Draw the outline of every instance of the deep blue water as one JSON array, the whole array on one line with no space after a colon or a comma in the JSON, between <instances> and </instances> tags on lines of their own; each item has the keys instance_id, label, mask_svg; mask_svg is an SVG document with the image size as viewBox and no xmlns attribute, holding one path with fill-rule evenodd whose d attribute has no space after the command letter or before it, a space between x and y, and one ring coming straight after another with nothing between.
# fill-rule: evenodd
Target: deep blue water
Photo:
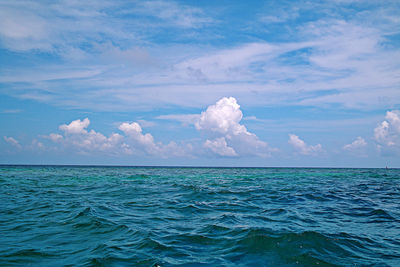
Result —
<instances>
[{"instance_id":1,"label":"deep blue water","mask_svg":"<svg viewBox=\"0 0 400 267\"><path fill-rule=\"evenodd\" d=\"M0 266L58 266L62 265L97 266L197 266L400 266L400 170L390 169L316 169L284 168L164 168L142 167L66 167L44 166L0 166Z\"/></svg>"}]
</instances>

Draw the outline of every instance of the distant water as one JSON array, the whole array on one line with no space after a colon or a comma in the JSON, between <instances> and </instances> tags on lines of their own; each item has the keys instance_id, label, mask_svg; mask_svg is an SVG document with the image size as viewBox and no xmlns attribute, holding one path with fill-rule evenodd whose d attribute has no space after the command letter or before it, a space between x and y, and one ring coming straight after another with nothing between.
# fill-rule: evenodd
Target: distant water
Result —
<instances>
[{"instance_id":1,"label":"distant water","mask_svg":"<svg viewBox=\"0 0 400 267\"><path fill-rule=\"evenodd\" d=\"M164 168L142 167L65 167L43 166L0 166L0 266L57 266L68 265L93 266L193 266L400 266L400 170L390 169L309 169L287 168Z\"/></svg>"}]
</instances>

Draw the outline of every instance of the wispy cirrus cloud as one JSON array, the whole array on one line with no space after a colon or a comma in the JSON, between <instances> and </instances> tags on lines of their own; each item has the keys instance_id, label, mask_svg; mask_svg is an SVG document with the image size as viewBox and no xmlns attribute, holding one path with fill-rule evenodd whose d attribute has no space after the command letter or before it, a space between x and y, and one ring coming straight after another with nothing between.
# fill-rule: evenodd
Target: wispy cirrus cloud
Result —
<instances>
[{"instance_id":1,"label":"wispy cirrus cloud","mask_svg":"<svg viewBox=\"0 0 400 267\"><path fill-rule=\"evenodd\" d=\"M12 114L24 112L23 111L22 109L6 109L2 111L1 112L1 113L6 114Z\"/></svg>"},{"instance_id":2,"label":"wispy cirrus cloud","mask_svg":"<svg viewBox=\"0 0 400 267\"><path fill-rule=\"evenodd\" d=\"M173 120L178 121L184 124L184 125L195 124L198 119L200 118L200 114L169 114L167 115L161 115L156 117L156 119L163 120Z\"/></svg>"},{"instance_id":3,"label":"wispy cirrus cloud","mask_svg":"<svg viewBox=\"0 0 400 267\"><path fill-rule=\"evenodd\" d=\"M137 14L142 14L146 16L150 16L159 19L161 23L156 26L163 27L168 26L168 23L178 27L187 28L197 28L215 21L211 17L207 16L206 12L199 8L188 6L182 5L172 1L142 1L137 3L140 8L131 11L132 13ZM167 25L164 23L167 22Z\"/></svg>"},{"instance_id":4,"label":"wispy cirrus cloud","mask_svg":"<svg viewBox=\"0 0 400 267\"><path fill-rule=\"evenodd\" d=\"M34 49L56 53L81 53L88 52L94 45L111 39L118 46L129 46L145 43L145 39L152 35L157 27L181 27L188 28L199 27L213 21L202 9L188 6L169 1L136 1L129 3L103 0L99 1L56 1L49 3L42 1L25 1L21 2L9 1L0 1L0 18L0 40L7 49L19 51L26 51ZM142 24L145 19L146 25ZM159 21L153 19L158 17Z\"/></svg>"},{"instance_id":5,"label":"wispy cirrus cloud","mask_svg":"<svg viewBox=\"0 0 400 267\"><path fill-rule=\"evenodd\" d=\"M104 109L131 109L155 106L184 106L199 107L228 94L233 94L247 105L255 106L268 105L298 105L324 107L331 105L338 105L343 108L372 109L394 106L400 101L397 89L400 84L399 70L400 54L396 49L386 48L384 33L377 29L359 26L342 20L311 22L303 27L303 41L277 44L268 42L250 43L227 49L221 49L203 56L191 56L190 50L183 60L176 62L165 57L160 57L155 61L150 51L137 49L132 52L129 66L119 65L117 59L129 58L129 51L111 47L106 51L117 54L107 61L114 63L108 67L97 65L94 60L84 68L71 65L69 72L63 67L58 67L59 73L52 71L48 72L44 69L32 70L16 73L4 73L0 78L10 88L18 88L4 93L25 98L39 99L46 96L45 100L53 104L75 108ZM146 64L152 68L145 71L131 66L138 66ZM69 99L78 97L78 91L81 100L71 105ZM75 90L64 90L66 81ZM47 88L57 92L48 96ZM23 85L17 81L27 81ZM382 97L391 94L390 98ZM81 88L85 90L83 96Z\"/></svg>"}]
</instances>

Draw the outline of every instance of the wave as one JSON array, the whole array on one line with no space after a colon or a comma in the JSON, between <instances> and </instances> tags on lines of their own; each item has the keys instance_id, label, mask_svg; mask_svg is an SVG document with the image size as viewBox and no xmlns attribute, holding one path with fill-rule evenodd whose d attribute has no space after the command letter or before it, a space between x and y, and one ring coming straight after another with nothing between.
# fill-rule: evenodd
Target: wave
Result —
<instances>
[{"instance_id":1,"label":"wave","mask_svg":"<svg viewBox=\"0 0 400 267\"><path fill-rule=\"evenodd\" d=\"M51 266L67 265L88 266L98 265L141 266L152 266L157 263L163 266L355 266L398 266L400 262L400 215L399 211L400 195L400 171L341 169L258 169L134 168L36 167L18 168L10 167L8 171L0 172L0 266L46 265Z\"/></svg>"}]
</instances>

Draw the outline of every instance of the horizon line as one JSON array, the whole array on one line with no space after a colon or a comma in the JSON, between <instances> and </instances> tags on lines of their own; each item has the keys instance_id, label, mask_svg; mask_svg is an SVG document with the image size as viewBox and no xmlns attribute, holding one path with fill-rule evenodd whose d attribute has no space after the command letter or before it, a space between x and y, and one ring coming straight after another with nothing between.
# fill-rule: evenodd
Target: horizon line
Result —
<instances>
[{"instance_id":1,"label":"horizon line","mask_svg":"<svg viewBox=\"0 0 400 267\"><path fill-rule=\"evenodd\" d=\"M53 167L120 167L143 168L255 168L253 169L262 168L274 168L276 169L281 168L281 169L285 168L302 169L300 168L313 169L400 169L400 167L340 167L331 167L323 166L325 167L295 166L278 167L276 166L193 166L189 165L185 166L179 165L117 165L87 164L6 164L0 163L0 167L9 166L21 166L28 167L26 166L39 167L48 167L46 166Z\"/></svg>"}]
</instances>

